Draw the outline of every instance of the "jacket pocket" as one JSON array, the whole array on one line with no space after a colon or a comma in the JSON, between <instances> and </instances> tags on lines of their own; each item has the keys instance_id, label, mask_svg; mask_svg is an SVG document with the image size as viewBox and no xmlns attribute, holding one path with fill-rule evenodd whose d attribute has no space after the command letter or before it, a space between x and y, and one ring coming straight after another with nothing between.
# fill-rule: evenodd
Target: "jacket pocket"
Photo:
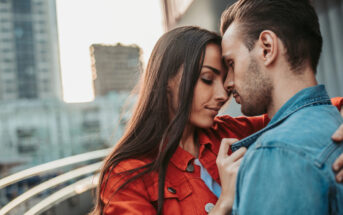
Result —
<instances>
[{"instance_id":1,"label":"jacket pocket","mask_svg":"<svg viewBox=\"0 0 343 215\"><path fill-rule=\"evenodd\" d=\"M169 182L167 181L165 182L164 191L164 198L167 199L176 199L180 201L184 200L184 199L192 194L192 190L190 186L187 181L182 182L184 183L180 183L177 185L173 185ZM156 181L155 183L147 188L149 196L150 196L152 202L157 201L158 199L158 184Z\"/></svg>"}]
</instances>

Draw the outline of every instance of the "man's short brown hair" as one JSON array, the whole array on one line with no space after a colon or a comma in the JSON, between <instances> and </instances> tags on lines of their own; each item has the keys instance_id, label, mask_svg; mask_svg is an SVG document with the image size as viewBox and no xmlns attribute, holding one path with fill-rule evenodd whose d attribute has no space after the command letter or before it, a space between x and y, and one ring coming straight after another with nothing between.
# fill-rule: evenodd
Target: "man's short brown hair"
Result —
<instances>
[{"instance_id":1,"label":"man's short brown hair","mask_svg":"<svg viewBox=\"0 0 343 215\"><path fill-rule=\"evenodd\" d=\"M221 32L223 35L230 25L235 21L239 22L243 34L244 42L248 49L252 50L260 34L264 30L271 30L280 38L286 48L288 61L292 69L296 71L301 68L307 59L315 72L319 60L322 48L322 38L317 15L309 0L239 0L222 13L221 22Z\"/></svg>"}]
</instances>

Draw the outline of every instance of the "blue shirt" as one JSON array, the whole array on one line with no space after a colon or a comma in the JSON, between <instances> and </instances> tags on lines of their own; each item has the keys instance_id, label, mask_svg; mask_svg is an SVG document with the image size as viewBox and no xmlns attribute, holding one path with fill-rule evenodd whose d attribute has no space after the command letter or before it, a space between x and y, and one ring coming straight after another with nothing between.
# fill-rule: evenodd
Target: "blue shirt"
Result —
<instances>
[{"instance_id":1,"label":"blue shirt","mask_svg":"<svg viewBox=\"0 0 343 215\"><path fill-rule=\"evenodd\" d=\"M194 161L194 164L198 165L200 168L200 176L201 178L209 189L211 190L213 194L217 196L217 198L219 198L221 194L221 187L211 176L208 172L203 166L197 157Z\"/></svg>"},{"instance_id":2,"label":"blue shirt","mask_svg":"<svg viewBox=\"0 0 343 215\"><path fill-rule=\"evenodd\" d=\"M292 97L274 116L266 128L234 144L231 149L236 150L242 146L249 147L241 164L237 179L235 200L233 207L233 214L309 214L313 215L334 214L343 214L343 185L336 183L332 165L335 160L343 151L343 144L332 143L331 137L343 120L336 108L332 106L323 84L304 89Z\"/></svg>"}]
</instances>

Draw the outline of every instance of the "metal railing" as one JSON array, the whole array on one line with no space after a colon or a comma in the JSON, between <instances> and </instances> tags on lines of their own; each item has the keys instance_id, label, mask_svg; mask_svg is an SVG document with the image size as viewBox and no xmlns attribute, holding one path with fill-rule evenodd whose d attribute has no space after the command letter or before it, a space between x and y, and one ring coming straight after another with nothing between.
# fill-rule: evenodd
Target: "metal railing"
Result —
<instances>
[{"instance_id":1,"label":"metal railing","mask_svg":"<svg viewBox=\"0 0 343 215\"><path fill-rule=\"evenodd\" d=\"M39 202L26 212L25 214L38 214L59 202L70 197L84 192L95 187L98 181L96 174L100 168L102 162L97 162L67 172L44 182L28 190L6 204L5 206L0 209L0 215L4 215L15 209L15 208L42 192L53 188L69 181L84 177L88 177L77 181L77 182L59 190L49 196L42 201ZM61 168L84 162L89 162L93 160L102 159L108 154L110 149L104 149L73 156L50 162L27 169L6 177L0 180L0 190L6 187L22 180ZM90 182L91 178L93 182Z\"/></svg>"},{"instance_id":2,"label":"metal railing","mask_svg":"<svg viewBox=\"0 0 343 215\"><path fill-rule=\"evenodd\" d=\"M9 176L5 177L0 180L0 189L25 179L31 177L59 168L79 163L93 160L105 157L108 153L109 153L110 149L102 149L104 150L99 150L68 157L36 166L19 172Z\"/></svg>"},{"instance_id":3,"label":"metal railing","mask_svg":"<svg viewBox=\"0 0 343 215\"><path fill-rule=\"evenodd\" d=\"M41 201L30 209L23 215L34 215L39 214L47 210L52 207L52 206L61 202L64 200L87 191L95 187L96 187L98 179L98 175L96 176L92 176L85 178L58 191Z\"/></svg>"}]
</instances>

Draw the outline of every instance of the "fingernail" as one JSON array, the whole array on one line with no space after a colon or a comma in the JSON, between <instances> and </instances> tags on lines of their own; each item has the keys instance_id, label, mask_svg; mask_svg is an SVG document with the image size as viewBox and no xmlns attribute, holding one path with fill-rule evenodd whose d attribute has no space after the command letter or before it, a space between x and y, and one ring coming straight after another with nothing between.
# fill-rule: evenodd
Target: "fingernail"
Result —
<instances>
[{"instance_id":1,"label":"fingernail","mask_svg":"<svg viewBox=\"0 0 343 215\"><path fill-rule=\"evenodd\" d=\"M339 137L339 136L337 132L333 134L332 137L334 139L340 138Z\"/></svg>"},{"instance_id":2,"label":"fingernail","mask_svg":"<svg viewBox=\"0 0 343 215\"><path fill-rule=\"evenodd\" d=\"M338 171L338 165L336 164L333 165L333 170L336 171Z\"/></svg>"}]
</instances>

